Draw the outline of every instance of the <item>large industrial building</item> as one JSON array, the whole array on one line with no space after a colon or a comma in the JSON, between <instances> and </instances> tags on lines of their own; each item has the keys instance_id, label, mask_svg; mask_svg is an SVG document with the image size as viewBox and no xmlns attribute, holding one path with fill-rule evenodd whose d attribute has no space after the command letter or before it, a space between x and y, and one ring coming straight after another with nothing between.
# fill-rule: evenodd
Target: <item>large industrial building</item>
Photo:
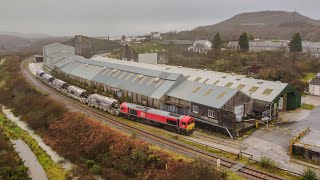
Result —
<instances>
[{"instance_id":1,"label":"large industrial building","mask_svg":"<svg viewBox=\"0 0 320 180\"><path fill-rule=\"evenodd\" d=\"M83 83L92 88L100 89L120 99L176 113L193 116L196 120L197 126L226 132L232 136L236 136L242 133L249 126L241 120L246 117L259 114L264 117L271 118L277 114L278 110L294 109L300 106L300 94L289 85L285 83L266 81L249 78L239 75L203 70L157 64L148 64L118 60L97 56L88 59L75 55L74 49L58 44L43 47L44 59L44 63L46 68L62 75L74 81Z\"/></svg>"}]
</instances>

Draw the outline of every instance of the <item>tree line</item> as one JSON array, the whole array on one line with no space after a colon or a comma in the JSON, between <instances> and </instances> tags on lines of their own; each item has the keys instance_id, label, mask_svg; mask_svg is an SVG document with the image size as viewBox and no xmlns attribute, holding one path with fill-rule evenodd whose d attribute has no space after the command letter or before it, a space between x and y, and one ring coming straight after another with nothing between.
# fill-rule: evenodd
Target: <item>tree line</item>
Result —
<instances>
[{"instance_id":1,"label":"tree line","mask_svg":"<svg viewBox=\"0 0 320 180\"><path fill-rule=\"evenodd\" d=\"M302 39L300 33L295 33L292 38L289 44L290 53L291 52L302 52ZM240 35L239 39L238 44L242 52L248 52L249 50L249 41L253 41L254 40L254 36L253 35L247 36L249 35L245 32L244 32ZM219 32L213 37L212 42L213 48L216 50L220 50L222 46L223 42Z\"/></svg>"}]
</instances>

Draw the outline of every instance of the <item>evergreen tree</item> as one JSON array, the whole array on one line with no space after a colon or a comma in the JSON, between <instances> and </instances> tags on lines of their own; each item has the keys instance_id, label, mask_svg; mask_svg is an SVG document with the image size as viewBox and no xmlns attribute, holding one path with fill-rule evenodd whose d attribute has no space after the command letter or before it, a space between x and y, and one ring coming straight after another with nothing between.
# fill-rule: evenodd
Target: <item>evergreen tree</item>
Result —
<instances>
[{"instance_id":1,"label":"evergreen tree","mask_svg":"<svg viewBox=\"0 0 320 180\"><path fill-rule=\"evenodd\" d=\"M239 44L241 52L242 51L247 52L249 49L249 43L248 36L246 32L245 32L240 36L239 40L238 44Z\"/></svg>"},{"instance_id":2,"label":"evergreen tree","mask_svg":"<svg viewBox=\"0 0 320 180\"><path fill-rule=\"evenodd\" d=\"M250 42L251 41L254 41L255 39L253 35L251 34L249 37Z\"/></svg>"},{"instance_id":3,"label":"evergreen tree","mask_svg":"<svg viewBox=\"0 0 320 180\"><path fill-rule=\"evenodd\" d=\"M219 32L217 33L216 34L214 37L212 42L214 49L220 50L221 48L222 42Z\"/></svg>"},{"instance_id":4,"label":"evergreen tree","mask_svg":"<svg viewBox=\"0 0 320 180\"><path fill-rule=\"evenodd\" d=\"M302 50L302 40L300 34L301 33L295 33L293 37L289 44L290 52L301 52Z\"/></svg>"}]
</instances>

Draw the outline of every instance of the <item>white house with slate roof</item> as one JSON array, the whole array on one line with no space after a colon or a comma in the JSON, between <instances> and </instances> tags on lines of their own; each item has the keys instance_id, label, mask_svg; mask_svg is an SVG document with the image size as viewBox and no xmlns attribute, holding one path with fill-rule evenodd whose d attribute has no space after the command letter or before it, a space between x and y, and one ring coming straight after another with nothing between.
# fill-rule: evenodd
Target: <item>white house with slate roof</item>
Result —
<instances>
[{"instance_id":1,"label":"white house with slate roof","mask_svg":"<svg viewBox=\"0 0 320 180\"><path fill-rule=\"evenodd\" d=\"M192 50L193 52L202 53L206 53L211 49L212 45L212 43L210 41L206 40L196 40L190 48L189 46L189 50Z\"/></svg>"},{"instance_id":2,"label":"white house with slate roof","mask_svg":"<svg viewBox=\"0 0 320 180\"><path fill-rule=\"evenodd\" d=\"M320 96L320 73L318 73L316 77L317 78L312 79L310 83L309 84L309 92L311 95Z\"/></svg>"}]
</instances>

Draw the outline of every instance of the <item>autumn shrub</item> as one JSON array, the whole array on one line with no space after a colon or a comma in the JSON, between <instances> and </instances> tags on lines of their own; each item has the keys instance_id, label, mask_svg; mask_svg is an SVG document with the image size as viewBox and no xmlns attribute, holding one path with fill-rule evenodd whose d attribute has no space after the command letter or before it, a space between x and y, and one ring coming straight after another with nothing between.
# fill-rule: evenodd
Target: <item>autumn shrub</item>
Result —
<instances>
[{"instance_id":1,"label":"autumn shrub","mask_svg":"<svg viewBox=\"0 0 320 180\"><path fill-rule=\"evenodd\" d=\"M105 178L110 177L109 170L112 169L116 175L132 178L152 178L165 177L166 171L165 172L166 163L169 167L169 173L170 177L174 178L178 177L177 174L180 170L184 168L186 169L191 168L185 161L173 160L171 156L167 153L150 149L149 145L138 139L132 139L130 136L119 133L102 124L83 115L78 113L67 113L63 119L52 123L44 135L44 141L61 154L76 163L87 167L92 173L99 174ZM202 168L206 168L206 166L196 166L200 172ZM207 170L202 171L207 172Z\"/></svg>"},{"instance_id":2,"label":"autumn shrub","mask_svg":"<svg viewBox=\"0 0 320 180\"><path fill-rule=\"evenodd\" d=\"M28 168L24 166L23 162L12 146L12 145L9 139L4 136L0 133L0 179L14 179L29 180L28 173Z\"/></svg>"},{"instance_id":3,"label":"autumn shrub","mask_svg":"<svg viewBox=\"0 0 320 180\"><path fill-rule=\"evenodd\" d=\"M0 74L3 74L0 77L0 82L5 82L5 87L0 87L0 103L12 109L15 114L22 117L22 120L26 121L30 127L36 130L39 129L44 128L44 129L48 128L49 124L62 118L66 110L64 105L55 101L49 97L42 94L31 87L26 81L23 76L19 73L20 69L20 64L19 57L8 57L4 64L0 68Z\"/></svg>"}]
</instances>

